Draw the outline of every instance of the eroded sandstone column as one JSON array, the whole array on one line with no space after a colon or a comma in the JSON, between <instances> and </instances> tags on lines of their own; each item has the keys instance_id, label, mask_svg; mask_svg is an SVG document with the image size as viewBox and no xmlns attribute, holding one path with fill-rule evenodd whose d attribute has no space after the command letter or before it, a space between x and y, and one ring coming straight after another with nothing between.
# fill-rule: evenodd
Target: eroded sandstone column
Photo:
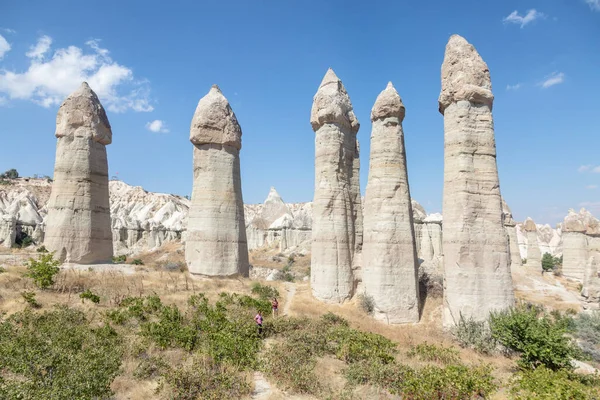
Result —
<instances>
[{"instance_id":1,"label":"eroded sandstone column","mask_svg":"<svg viewBox=\"0 0 600 400\"><path fill-rule=\"evenodd\" d=\"M57 144L53 186L47 207L46 229L44 243L46 249L56 252L55 257L61 261L86 264L104 262L110 262L113 255L113 248L110 213L108 181L108 170L106 146L112 142L112 131L105 112L98 98L85 82L64 101L57 114L55 135L58 139Z\"/></svg>"},{"instance_id":2,"label":"eroded sandstone column","mask_svg":"<svg viewBox=\"0 0 600 400\"><path fill-rule=\"evenodd\" d=\"M563 255L562 274L566 277L583 281L585 273L586 267L589 263L588 246L588 239L586 235L586 227L583 218L573 210L569 210L568 214L564 219L562 229L563 251Z\"/></svg>"},{"instance_id":3,"label":"eroded sandstone column","mask_svg":"<svg viewBox=\"0 0 600 400\"><path fill-rule=\"evenodd\" d=\"M509 239L509 250L510 262L511 268L519 267L522 266L522 261L519 248L516 227L516 222L513 218L512 213L506 202L502 198L502 203L504 218L504 226Z\"/></svg>"},{"instance_id":4,"label":"eroded sandstone column","mask_svg":"<svg viewBox=\"0 0 600 400\"><path fill-rule=\"evenodd\" d=\"M405 114L405 108L399 95L390 82L385 90L380 93L371 112L372 127L369 172L364 208L363 279L365 292L373 298L375 306L373 317L391 324L418 322L419 317L418 267L411 201L406 164L406 156L402 124Z\"/></svg>"},{"instance_id":5,"label":"eroded sandstone column","mask_svg":"<svg viewBox=\"0 0 600 400\"><path fill-rule=\"evenodd\" d=\"M249 270L249 263L241 184L239 152L241 148L241 140L242 132L235 115L228 102L215 84L206 96L199 101L190 127L190 140L194 146L194 182L188 218L188 230L185 249L186 262L190 273L211 276L230 276L240 274L247 277Z\"/></svg>"},{"instance_id":6,"label":"eroded sandstone column","mask_svg":"<svg viewBox=\"0 0 600 400\"><path fill-rule=\"evenodd\" d=\"M313 296L322 301L340 303L352 296L354 288L354 279L352 271L356 231L355 221L358 211L354 210L357 200L355 187L358 183L358 179L352 177L357 169L356 160L357 148L356 135L360 125L354 113L350 99L343 84L330 68L315 95L311 112L311 125L316 134L315 143L315 188L313 208L311 275L311 285Z\"/></svg>"},{"instance_id":7,"label":"eroded sandstone column","mask_svg":"<svg viewBox=\"0 0 600 400\"><path fill-rule=\"evenodd\" d=\"M489 69L473 46L460 36L454 34L448 42L442 67L442 88L439 100L439 110L444 116L445 157L444 162L443 223L443 246L445 279L443 324L447 327L454 326L462 316L479 320L486 320L491 310L505 309L515 304L510 269L508 238L503 226L501 198L496 160L496 151L492 113L493 98Z\"/></svg>"},{"instance_id":8,"label":"eroded sandstone column","mask_svg":"<svg viewBox=\"0 0 600 400\"><path fill-rule=\"evenodd\" d=\"M531 218L527 218L525 222L523 227L526 232L527 240L527 252L526 267L532 267L537 269L541 269L541 253L538 241L537 231L537 227L535 223Z\"/></svg>"}]
</instances>

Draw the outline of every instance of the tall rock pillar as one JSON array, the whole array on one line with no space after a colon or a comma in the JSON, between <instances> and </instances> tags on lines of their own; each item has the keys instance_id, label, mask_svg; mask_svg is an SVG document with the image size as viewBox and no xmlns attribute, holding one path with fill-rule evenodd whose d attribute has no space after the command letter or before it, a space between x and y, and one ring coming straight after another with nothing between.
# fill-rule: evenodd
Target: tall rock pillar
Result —
<instances>
[{"instance_id":1,"label":"tall rock pillar","mask_svg":"<svg viewBox=\"0 0 600 400\"><path fill-rule=\"evenodd\" d=\"M524 224L523 229L525 230L527 239L527 256L526 267L532 267L537 269L541 269L542 265L541 264L541 252L538 241L537 228L536 224L531 218L527 218Z\"/></svg>"},{"instance_id":2,"label":"tall rock pillar","mask_svg":"<svg viewBox=\"0 0 600 400\"><path fill-rule=\"evenodd\" d=\"M51 194L47 206L48 210L44 243L48 250L56 252L56 258L64 262L88 264L93 263L110 262L113 255L113 249L108 186L108 168L106 146L112 142L112 131L104 109L95 94L85 82L66 99L59 109L56 121L56 130L57 144L54 177Z\"/></svg>"},{"instance_id":3,"label":"tall rock pillar","mask_svg":"<svg viewBox=\"0 0 600 400\"><path fill-rule=\"evenodd\" d=\"M588 238L586 235L586 227L583 216L577 213L573 210L569 210L568 214L564 219L562 227L563 255L562 274L566 277L579 280L583 282L586 268L589 263L590 258L588 252Z\"/></svg>"},{"instance_id":4,"label":"tall rock pillar","mask_svg":"<svg viewBox=\"0 0 600 400\"><path fill-rule=\"evenodd\" d=\"M356 238L357 192L359 197L358 178L354 176L357 170L357 144L356 137L359 127L359 123L354 113L350 99L340 79L329 68L315 96L311 112L311 125L316 134L315 143L315 188L313 208L311 275L311 288L314 297L325 302L340 303L350 298L354 291L354 279L352 271Z\"/></svg>"},{"instance_id":5,"label":"tall rock pillar","mask_svg":"<svg viewBox=\"0 0 600 400\"><path fill-rule=\"evenodd\" d=\"M519 267L522 266L522 261L519 248L516 227L516 223L513 218L512 213L506 202L502 198L502 206L503 210L504 226L509 239L509 246L510 264L511 268Z\"/></svg>"},{"instance_id":6,"label":"tall rock pillar","mask_svg":"<svg viewBox=\"0 0 600 400\"><path fill-rule=\"evenodd\" d=\"M215 84L199 102L190 127L190 140L193 145L194 182L189 212L185 255L189 273L210 276L230 276L239 274L245 276L249 275L249 264L242 195L239 154L241 147L242 132L236 117L227 100Z\"/></svg>"},{"instance_id":7,"label":"tall rock pillar","mask_svg":"<svg viewBox=\"0 0 600 400\"><path fill-rule=\"evenodd\" d=\"M515 304L511 277L508 238L503 225L501 197L496 160L496 151L492 112L493 97L489 69L474 47L459 35L453 35L447 44L442 69L442 87L439 99L439 110L444 116L444 145L443 236L444 270L445 278L443 323L446 328L457 324L461 316L482 320L486 319L491 311L504 309Z\"/></svg>"},{"instance_id":8,"label":"tall rock pillar","mask_svg":"<svg viewBox=\"0 0 600 400\"><path fill-rule=\"evenodd\" d=\"M365 292L373 298L375 304L374 317L391 324L418 322L419 318L418 267L412 209L406 164L406 156L402 124L405 114L405 108L399 95L390 81L387 87L378 97L371 111L372 128L369 173L364 205L363 281Z\"/></svg>"}]
</instances>

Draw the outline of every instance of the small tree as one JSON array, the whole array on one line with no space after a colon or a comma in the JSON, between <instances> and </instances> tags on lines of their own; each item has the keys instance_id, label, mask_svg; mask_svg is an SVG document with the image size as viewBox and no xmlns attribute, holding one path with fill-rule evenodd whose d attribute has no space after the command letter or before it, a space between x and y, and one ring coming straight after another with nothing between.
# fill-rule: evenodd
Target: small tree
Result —
<instances>
[{"instance_id":1,"label":"small tree","mask_svg":"<svg viewBox=\"0 0 600 400\"><path fill-rule=\"evenodd\" d=\"M543 271L550 271L554 269L555 263L555 259L552 255L548 253L544 253L544 254L541 261Z\"/></svg>"},{"instance_id":2,"label":"small tree","mask_svg":"<svg viewBox=\"0 0 600 400\"><path fill-rule=\"evenodd\" d=\"M11 179L15 179L19 177L18 171L17 170L13 168L6 171L2 176L4 178Z\"/></svg>"},{"instance_id":3,"label":"small tree","mask_svg":"<svg viewBox=\"0 0 600 400\"><path fill-rule=\"evenodd\" d=\"M61 269L57 266L61 264L58 260L54 260L53 253L43 253L39 255L38 260L30 258L28 263L26 276L32 278L37 286L42 289L46 289L54 284L54 277Z\"/></svg>"}]
</instances>

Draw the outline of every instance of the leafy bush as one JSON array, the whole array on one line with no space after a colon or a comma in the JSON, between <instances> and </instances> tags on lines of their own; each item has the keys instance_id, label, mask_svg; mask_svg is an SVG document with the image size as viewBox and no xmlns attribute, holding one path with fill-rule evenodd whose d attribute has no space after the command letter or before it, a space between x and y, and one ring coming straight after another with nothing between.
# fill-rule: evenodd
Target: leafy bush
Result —
<instances>
[{"instance_id":1,"label":"leafy bush","mask_svg":"<svg viewBox=\"0 0 600 400\"><path fill-rule=\"evenodd\" d=\"M570 331L570 323L568 318L554 318L534 307L524 307L519 307L490 314L490 325L493 337L506 347L520 353L521 359L517 362L522 368L533 369L541 365L554 370L563 369L572 369L571 359L581 356L581 351L566 334Z\"/></svg>"},{"instance_id":2,"label":"leafy bush","mask_svg":"<svg viewBox=\"0 0 600 400\"><path fill-rule=\"evenodd\" d=\"M282 268L282 270L277 273L276 279L288 282L292 282L296 279L291 271L291 264L287 264L286 266Z\"/></svg>"},{"instance_id":3,"label":"leafy bush","mask_svg":"<svg viewBox=\"0 0 600 400\"><path fill-rule=\"evenodd\" d=\"M0 364L5 372L0 380L0 398L7 399L79 399L108 398L111 394L110 384L119 371L122 353L121 341L114 330L108 326L92 327L81 312L66 308L60 308L54 311L39 314L28 311L17 313L0 322Z\"/></svg>"},{"instance_id":4,"label":"leafy bush","mask_svg":"<svg viewBox=\"0 0 600 400\"><path fill-rule=\"evenodd\" d=\"M544 253L541 260L542 268L545 271L550 271L554 269L555 265L555 261L554 257L550 254L548 253Z\"/></svg>"},{"instance_id":5,"label":"leafy bush","mask_svg":"<svg viewBox=\"0 0 600 400\"><path fill-rule=\"evenodd\" d=\"M41 246L36 249L37 252L42 253L48 253L48 251L44 245Z\"/></svg>"},{"instance_id":6,"label":"leafy bush","mask_svg":"<svg viewBox=\"0 0 600 400\"><path fill-rule=\"evenodd\" d=\"M494 339L486 321L476 321L471 317L467 319L461 314L458 323L451 329L451 333L460 346L464 348L471 348L482 354L492 354L498 346L496 340Z\"/></svg>"},{"instance_id":7,"label":"leafy bush","mask_svg":"<svg viewBox=\"0 0 600 400\"><path fill-rule=\"evenodd\" d=\"M416 357L423 361L429 361L438 362L444 364L458 363L460 361L459 352L455 348L439 346L433 344L423 343L416 346L412 346L407 355L410 357Z\"/></svg>"},{"instance_id":8,"label":"leafy bush","mask_svg":"<svg viewBox=\"0 0 600 400\"><path fill-rule=\"evenodd\" d=\"M144 262L140 259L135 259L130 263L133 265L144 265Z\"/></svg>"},{"instance_id":9,"label":"leafy bush","mask_svg":"<svg viewBox=\"0 0 600 400\"><path fill-rule=\"evenodd\" d=\"M350 385L369 384L387 389L391 394L400 395L404 398L411 399L473 399L486 398L497 389L497 385L492 375L492 370L491 366L481 365L472 367L460 364L453 364L443 367L429 365L419 369L414 369L396 362L385 364L377 361L365 360L359 363L352 364L344 373Z\"/></svg>"},{"instance_id":10,"label":"leafy bush","mask_svg":"<svg viewBox=\"0 0 600 400\"><path fill-rule=\"evenodd\" d=\"M82 300L87 299L91 301L96 304L98 304L100 301L100 297L92 292L90 291L92 290L88 289L83 292L79 296Z\"/></svg>"},{"instance_id":11,"label":"leafy bush","mask_svg":"<svg viewBox=\"0 0 600 400\"><path fill-rule=\"evenodd\" d=\"M373 297L365 293L358 295L359 304L361 309L366 313L370 315L374 312L375 307L375 303Z\"/></svg>"},{"instance_id":12,"label":"leafy bush","mask_svg":"<svg viewBox=\"0 0 600 400\"><path fill-rule=\"evenodd\" d=\"M579 346L586 355L595 361L600 363L600 311L594 311L591 313L581 313L578 317L574 319L575 329L575 335L579 342Z\"/></svg>"},{"instance_id":13,"label":"leafy bush","mask_svg":"<svg viewBox=\"0 0 600 400\"><path fill-rule=\"evenodd\" d=\"M228 399L243 398L251 393L251 386L240 373L238 369L222 364L217 363L205 356L194 357L192 364L179 368L169 368L164 376L164 382L169 385L173 393L169 398L180 400L213 399Z\"/></svg>"},{"instance_id":14,"label":"leafy bush","mask_svg":"<svg viewBox=\"0 0 600 400\"><path fill-rule=\"evenodd\" d=\"M35 292L29 291L25 291L21 293L21 295L28 304L30 306L33 308L40 308L41 304L37 301Z\"/></svg>"},{"instance_id":15,"label":"leafy bush","mask_svg":"<svg viewBox=\"0 0 600 400\"><path fill-rule=\"evenodd\" d=\"M3 266L0 266L0 273L3 273L7 271Z\"/></svg>"},{"instance_id":16,"label":"leafy bush","mask_svg":"<svg viewBox=\"0 0 600 400\"><path fill-rule=\"evenodd\" d=\"M281 388L298 393L304 393L316 395L321 392L322 386L314 370L316 363L316 359L310 346L299 346L288 343L284 343L271 346L266 354L263 364L263 368L266 374L277 382Z\"/></svg>"},{"instance_id":17,"label":"leafy bush","mask_svg":"<svg viewBox=\"0 0 600 400\"><path fill-rule=\"evenodd\" d=\"M511 387L510 391L514 399L522 400L537 399L560 400L589 400L600 398L600 391L598 378L594 377L588 378L571 373L563 369L556 371L547 368L542 365L533 370L524 370L515 375L511 381Z\"/></svg>"},{"instance_id":18,"label":"leafy bush","mask_svg":"<svg viewBox=\"0 0 600 400\"><path fill-rule=\"evenodd\" d=\"M32 278L37 286L42 289L46 289L54 284L54 277L61 269L57 266L61 264L58 260L54 260L53 253L43 253L38 256L38 260L31 258L29 259L25 276Z\"/></svg>"},{"instance_id":19,"label":"leafy bush","mask_svg":"<svg viewBox=\"0 0 600 400\"><path fill-rule=\"evenodd\" d=\"M2 174L1 173L0 178L7 179L15 179L19 178L19 174L17 170L13 168L6 171Z\"/></svg>"},{"instance_id":20,"label":"leafy bush","mask_svg":"<svg viewBox=\"0 0 600 400\"><path fill-rule=\"evenodd\" d=\"M254 282L251 288L251 292L258 297L263 300L268 300L275 297L275 298L279 297L279 293L277 289L271 286L266 285L262 285L262 284L258 282Z\"/></svg>"},{"instance_id":21,"label":"leafy bush","mask_svg":"<svg viewBox=\"0 0 600 400\"><path fill-rule=\"evenodd\" d=\"M126 262L127 256L125 255L120 255L118 256L113 256L112 258L112 262L115 264L121 264Z\"/></svg>"}]
</instances>

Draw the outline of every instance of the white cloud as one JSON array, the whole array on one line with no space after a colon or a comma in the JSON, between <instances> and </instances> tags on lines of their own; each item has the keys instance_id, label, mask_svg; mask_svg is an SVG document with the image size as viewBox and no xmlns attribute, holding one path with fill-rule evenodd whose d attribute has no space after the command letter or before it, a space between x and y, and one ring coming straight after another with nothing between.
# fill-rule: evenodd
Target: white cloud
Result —
<instances>
[{"instance_id":1,"label":"white cloud","mask_svg":"<svg viewBox=\"0 0 600 400\"><path fill-rule=\"evenodd\" d=\"M46 52L50 49L52 42L52 38L46 35L44 35L38 39L38 41L35 46L31 46L30 51L26 53L26 57L37 59L43 59Z\"/></svg>"},{"instance_id":2,"label":"white cloud","mask_svg":"<svg viewBox=\"0 0 600 400\"><path fill-rule=\"evenodd\" d=\"M589 5L591 9L596 11L600 11L600 0L585 0L585 2Z\"/></svg>"},{"instance_id":3,"label":"white cloud","mask_svg":"<svg viewBox=\"0 0 600 400\"><path fill-rule=\"evenodd\" d=\"M2 28L3 31L10 34L16 34L16 31L12 29L8 28Z\"/></svg>"},{"instance_id":4,"label":"white cloud","mask_svg":"<svg viewBox=\"0 0 600 400\"><path fill-rule=\"evenodd\" d=\"M586 172L590 170L593 166L592 164L588 164L586 165L582 165L576 170L580 173Z\"/></svg>"},{"instance_id":5,"label":"white cloud","mask_svg":"<svg viewBox=\"0 0 600 400\"><path fill-rule=\"evenodd\" d=\"M514 85L507 85L506 90L517 90L521 88L522 86L522 84L520 83L518 83Z\"/></svg>"},{"instance_id":6,"label":"white cloud","mask_svg":"<svg viewBox=\"0 0 600 400\"><path fill-rule=\"evenodd\" d=\"M59 104L84 81L88 82L90 86L97 94L107 110L114 112L123 112L130 109L145 112L154 110L150 100L148 82L135 80L131 69L112 60L107 49L101 48L98 40L91 40L86 43L92 51L74 46L50 50L52 39L47 36L42 36L26 55L30 60L30 64L27 70L20 72L5 70L0 70L0 93L7 94L10 99L30 100L44 107L49 107Z\"/></svg>"},{"instance_id":7,"label":"white cloud","mask_svg":"<svg viewBox=\"0 0 600 400\"><path fill-rule=\"evenodd\" d=\"M11 46L1 34L0 36L0 59L2 59L5 53L6 54L11 48Z\"/></svg>"},{"instance_id":8,"label":"white cloud","mask_svg":"<svg viewBox=\"0 0 600 400\"><path fill-rule=\"evenodd\" d=\"M600 166L597 166L593 168L591 172L596 173L600 173Z\"/></svg>"},{"instance_id":9,"label":"white cloud","mask_svg":"<svg viewBox=\"0 0 600 400\"><path fill-rule=\"evenodd\" d=\"M592 184L591 185L587 185L586 188L587 189L597 189L598 187L598 185Z\"/></svg>"},{"instance_id":10,"label":"white cloud","mask_svg":"<svg viewBox=\"0 0 600 400\"><path fill-rule=\"evenodd\" d=\"M168 133L169 131L166 126L165 122L160 120L155 120L146 124L146 128L151 131L157 133Z\"/></svg>"},{"instance_id":11,"label":"white cloud","mask_svg":"<svg viewBox=\"0 0 600 400\"><path fill-rule=\"evenodd\" d=\"M544 81L540 83L540 86L542 86L542 88L548 88L550 87L564 82L565 73L559 72L561 73L555 72L554 73L547 77Z\"/></svg>"},{"instance_id":12,"label":"white cloud","mask_svg":"<svg viewBox=\"0 0 600 400\"><path fill-rule=\"evenodd\" d=\"M515 10L508 16L503 19L503 23L512 23L520 25L521 28L525 27L528 24L536 20L536 19L545 18L545 14L544 14L533 9L528 10L526 14L522 16Z\"/></svg>"}]
</instances>

